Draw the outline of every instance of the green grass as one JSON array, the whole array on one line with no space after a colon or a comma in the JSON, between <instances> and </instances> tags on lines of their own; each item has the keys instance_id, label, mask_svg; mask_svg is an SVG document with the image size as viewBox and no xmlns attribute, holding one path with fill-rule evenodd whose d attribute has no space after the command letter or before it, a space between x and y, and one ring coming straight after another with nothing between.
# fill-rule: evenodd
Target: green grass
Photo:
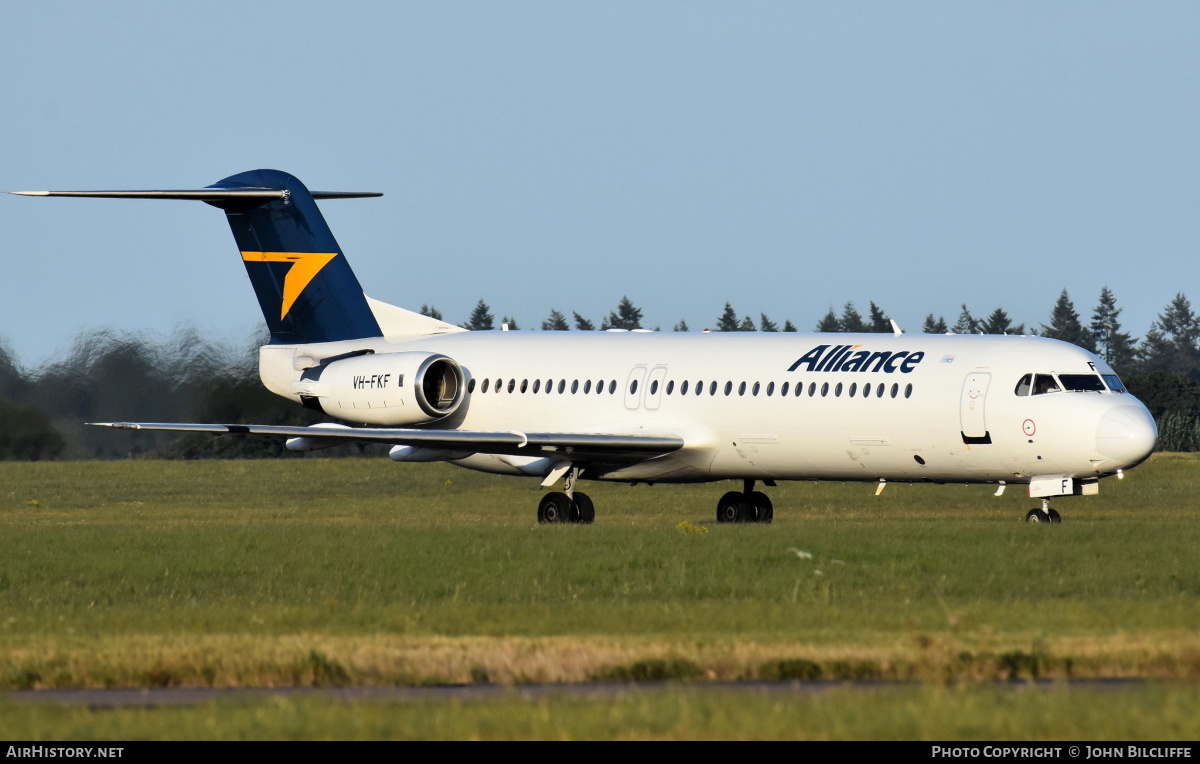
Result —
<instances>
[{"instance_id":1,"label":"green grass","mask_svg":"<svg viewBox=\"0 0 1200 764\"><path fill-rule=\"evenodd\" d=\"M894 687L867 690L833 689L810 695L764 695L746 691L696 692L678 688L629 693L601 700L553 697L530 701L519 697L467 702L343 702L317 697L284 697L256 702L219 701L192 707L98 709L0 704L0 738L30 740L226 739L233 740L312 739L566 739L926 740L999 741L1194 741L1200 728L1195 711L1200 705L1200 687L1151 685L1125 689L1032 688Z\"/></svg>"},{"instance_id":2,"label":"green grass","mask_svg":"<svg viewBox=\"0 0 1200 764\"><path fill-rule=\"evenodd\" d=\"M1200 673L1200 540L1191 486L1200 458L1161 454L1120 481L1104 481L1101 495L1055 501L1065 520L1061 526L1028 526L1020 521L1033 503L1017 485L997 499L986 486L891 486L878 498L870 485L800 483L770 489L777 511L773 526L723 526L712 521L717 497L729 486L587 486L599 509L593 526L538 526L536 481L491 477L438 465L395 465L380 459L0 464L0 689L126 686L287 686L553 682L595 679L914 678L931 687L975 686L1009 678L1138 677L1194 683ZM596 727L562 731L572 737L610 736ZM1200 712L1190 689L1170 701ZM514 735L559 736L553 726L541 726ZM675 734L642 727L633 737Z\"/></svg>"}]
</instances>

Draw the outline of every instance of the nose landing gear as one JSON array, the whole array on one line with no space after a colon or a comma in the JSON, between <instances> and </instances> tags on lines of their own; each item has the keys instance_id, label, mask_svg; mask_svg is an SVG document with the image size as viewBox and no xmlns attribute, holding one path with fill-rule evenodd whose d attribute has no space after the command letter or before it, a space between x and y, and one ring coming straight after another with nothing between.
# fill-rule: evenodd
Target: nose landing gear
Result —
<instances>
[{"instance_id":1,"label":"nose landing gear","mask_svg":"<svg viewBox=\"0 0 1200 764\"><path fill-rule=\"evenodd\" d=\"M1061 523L1061 515L1055 510L1049 507L1049 499L1042 499L1042 504L1041 508L1030 509L1025 518L1026 523L1049 523L1056 524Z\"/></svg>"}]
</instances>

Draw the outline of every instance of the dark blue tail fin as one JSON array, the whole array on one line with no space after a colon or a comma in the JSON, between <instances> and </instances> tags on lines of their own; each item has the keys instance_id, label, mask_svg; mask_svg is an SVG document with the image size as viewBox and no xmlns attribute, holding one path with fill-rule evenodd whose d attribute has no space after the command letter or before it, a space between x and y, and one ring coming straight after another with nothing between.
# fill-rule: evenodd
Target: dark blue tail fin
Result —
<instances>
[{"instance_id":1,"label":"dark blue tail fin","mask_svg":"<svg viewBox=\"0 0 1200 764\"><path fill-rule=\"evenodd\" d=\"M298 179L282 171L256 170L234 175L204 189L120 191L42 191L12 192L19 195L138 199L174 199L203 201L225 211L268 326L273 344L305 344L377 337L382 335L380 326L358 282L320 212L314 200L382 195L370 192L310 192ZM391 306L381 306L402 317L402 330L421 334L452 329Z\"/></svg>"},{"instance_id":2,"label":"dark blue tail fin","mask_svg":"<svg viewBox=\"0 0 1200 764\"><path fill-rule=\"evenodd\" d=\"M267 323L273 344L304 344L381 336L382 332L359 283L308 189L294 176L277 170L256 170L230 176L209 187L214 191L279 191L284 193L273 197L224 195L206 202L224 210ZM318 194L322 199L360 194Z\"/></svg>"}]
</instances>

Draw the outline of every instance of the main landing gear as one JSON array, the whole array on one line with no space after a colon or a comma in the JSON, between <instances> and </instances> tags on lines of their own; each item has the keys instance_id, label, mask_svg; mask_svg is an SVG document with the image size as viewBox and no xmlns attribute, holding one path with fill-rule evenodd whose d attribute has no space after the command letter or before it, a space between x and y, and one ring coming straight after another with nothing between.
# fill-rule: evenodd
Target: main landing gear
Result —
<instances>
[{"instance_id":1,"label":"main landing gear","mask_svg":"<svg viewBox=\"0 0 1200 764\"><path fill-rule=\"evenodd\" d=\"M1056 524L1061 523L1061 515L1055 510L1049 507L1049 499L1042 499L1042 504L1041 508L1030 509L1025 518L1026 523L1051 523Z\"/></svg>"},{"instance_id":2,"label":"main landing gear","mask_svg":"<svg viewBox=\"0 0 1200 764\"><path fill-rule=\"evenodd\" d=\"M586 494L579 492L573 492L573 498L562 492L551 492L544 496L538 506L538 523L572 523L589 524L593 522L595 517L595 511L593 502Z\"/></svg>"},{"instance_id":3,"label":"main landing gear","mask_svg":"<svg viewBox=\"0 0 1200 764\"><path fill-rule=\"evenodd\" d=\"M743 492L731 491L723 495L718 503L716 517L718 523L746 523L750 522L771 523L773 519L773 506L769 497L763 492L753 490L754 480L746 479Z\"/></svg>"},{"instance_id":4,"label":"main landing gear","mask_svg":"<svg viewBox=\"0 0 1200 764\"><path fill-rule=\"evenodd\" d=\"M590 524L594 522L595 510L592 500L585 494L574 490L575 484L583 469L574 465L565 475L564 487L566 492L552 492L545 495L539 503L537 516L539 523L565 523Z\"/></svg>"}]
</instances>

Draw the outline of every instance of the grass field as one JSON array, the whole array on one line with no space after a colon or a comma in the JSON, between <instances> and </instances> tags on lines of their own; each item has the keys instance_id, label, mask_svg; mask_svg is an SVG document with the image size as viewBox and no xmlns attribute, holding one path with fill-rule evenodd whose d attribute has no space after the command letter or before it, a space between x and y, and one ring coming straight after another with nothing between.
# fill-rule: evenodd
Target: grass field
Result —
<instances>
[{"instance_id":1,"label":"grass field","mask_svg":"<svg viewBox=\"0 0 1200 764\"><path fill-rule=\"evenodd\" d=\"M484 476L440 465L394 465L382 460L321 460L0 464L0 687L416 685L451 682L506 683L657 679L916 679L928 688L911 693L982 692L995 679L1141 677L1167 683L1145 691L1192 720L1200 718L1200 543L1191 480L1200 464L1194 456L1159 455L1121 480L1104 481L1101 496L1058 500L1062 526L1027 526L1020 521L1032 503L1018 486L996 499L988 487L892 485L878 498L868 484L787 484L771 490L777 515L773 526L720 526L711 520L722 486L587 486L599 509L593 526L539 526L534 519L537 482ZM551 726L514 729L514 736L611 736ZM78 710L7 711L0 718L33 718ZM668 724L632 736L687 736ZM660 699L667 710L688 702L686 693ZM1200 736L1200 722L1169 736Z\"/></svg>"}]
</instances>

